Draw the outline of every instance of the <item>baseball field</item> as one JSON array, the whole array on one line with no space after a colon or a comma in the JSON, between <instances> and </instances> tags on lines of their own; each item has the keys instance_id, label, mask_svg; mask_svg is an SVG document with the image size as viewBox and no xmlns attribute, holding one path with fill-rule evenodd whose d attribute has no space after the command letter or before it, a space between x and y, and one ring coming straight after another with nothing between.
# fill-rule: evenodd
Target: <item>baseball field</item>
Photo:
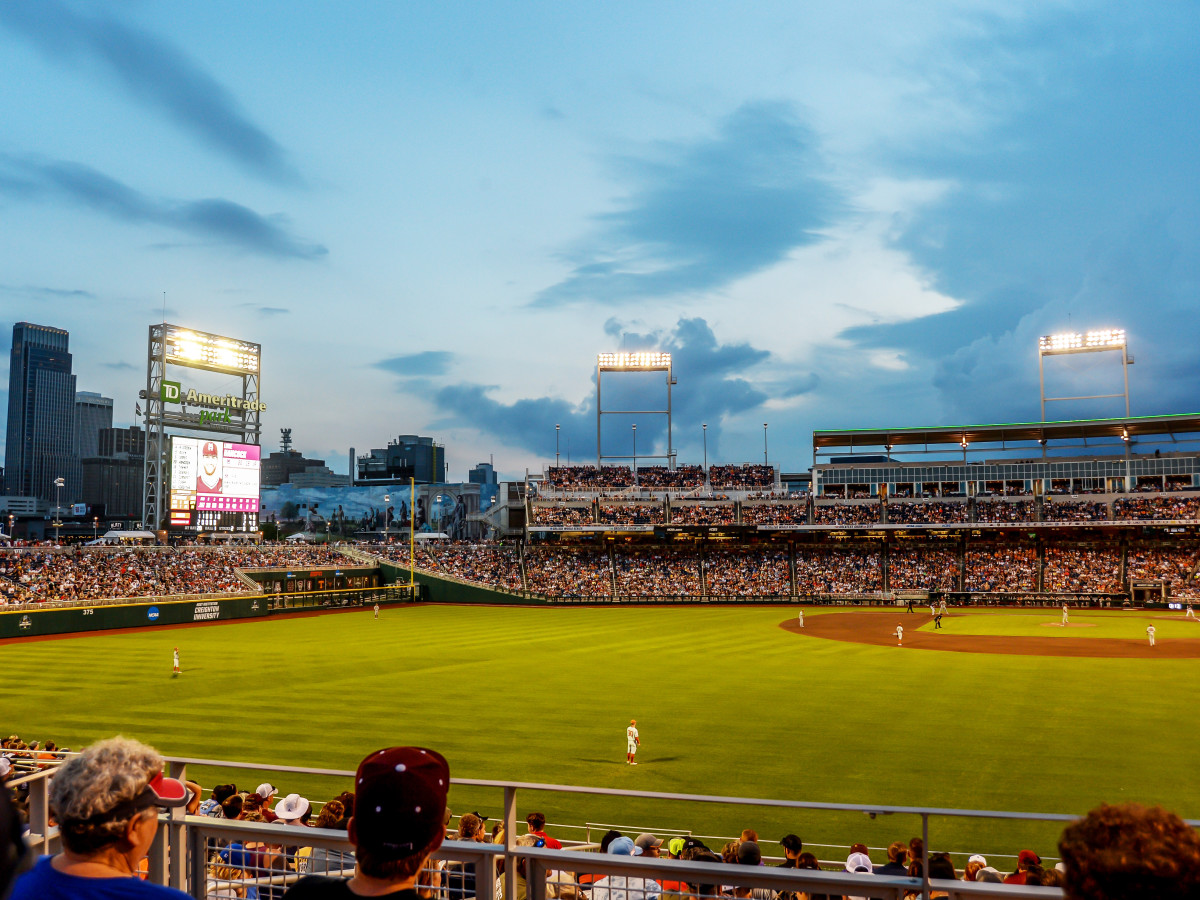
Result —
<instances>
[{"instance_id":1,"label":"baseball field","mask_svg":"<svg viewBox=\"0 0 1200 900\"><path fill-rule=\"evenodd\" d=\"M393 744L419 744L442 750L454 776L757 798L1067 813L1080 813L1104 800L1161 803L1188 817L1200 817L1200 780L1194 775L1198 731L1191 694L1200 668L1200 624L1172 614L1073 611L1065 628L1058 609L951 613L936 632L928 613L807 610L804 630L789 607L543 608L386 607L377 621L369 610L238 623L93 635L4 645L3 730L72 747L118 732L140 738L170 755L351 770L366 751ZM731 835L755 826L766 844L793 830L827 859L854 840L876 847L920 833L915 817L777 810L523 791L519 814L540 806L551 822ZM1028 845L1050 857L1061 825L935 818L931 843L936 849L1009 853ZM261 779L320 800L350 786L340 778L192 768L189 773L206 787L224 780L252 789ZM457 787L450 801L454 810L501 815L499 790ZM625 727L636 717L643 744L636 768L625 764ZM1081 652L1041 651L1046 640L1085 645ZM972 643L997 640L1008 648L972 652ZM180 647L183 673L171 675L172 647ZM1159 656L1149 651L1146 625L1155 624ZM904 646L896 646L895 624L904 624Z\"/></svg>"}]
</instances>

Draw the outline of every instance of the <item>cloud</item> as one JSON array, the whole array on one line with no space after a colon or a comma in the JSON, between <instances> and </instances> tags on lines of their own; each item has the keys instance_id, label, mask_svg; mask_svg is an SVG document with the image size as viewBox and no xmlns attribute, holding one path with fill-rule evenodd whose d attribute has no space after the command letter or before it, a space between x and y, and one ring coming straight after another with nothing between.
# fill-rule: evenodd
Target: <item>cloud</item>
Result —
<instances>
[{"instance_id":1,"label":"cloud","mask_svg":"<svg viewBox=\"0 0 1200 900\"><path fill-rule=\"evenodd\" d=\"M402 376L421 376L425 377L443 375L447 372L450 364L454 358L454 354L448 351L426 351L391 358L376 363L374 367Z\"/></svg>"},{"instance_id":2,"label":"cloud","mask_svg":"<svg viewBox=\"0 0 1200 900\"><path fill-rule=\"evenodd\" d=\"M633 333L623 330L620 322L611 319L604 329L623 334L626 350L662 350L672 353L673 372L686 389L673 392L674 446L680 447L680 433L699 434L701 424L708 424L709 453L716 457L725 420L757 412L769 401L769 395L749 380L750 370L767 362L771 354L745 343L720 343L705 319L680 319L669 332ZM596 411L594 393L578 403L552 397L524 398L507 404L490 396L495 388L482 384L462 383L439 388L434 395L436 407L446 415L440 425L473 427L510 445L547 457L554 455L557 424L560 454L565 458L568 446L576 457L588 458L596 446ZM638 421L638 455L665 451L665 417L608 415L611 410L643 408L665 400L664 373L657 373L604 380L605 454L624 452L624 443L631 440L630 423ZM802 385L803 379L788 383L785 389L795 394L816 387L815 375Z\"/></svg>"},{"instance_id":3,"label":"cloud","mask_svg":"<svg viewBox=\"0 0 1200 900\"><path fill-rule=\"evenodd\" d=\"M632 186L620 210L596 216L597 232L570 256L574 268L567 278L539 293L533 305L547 307L576 302L612 303L714 289L781 260L791 249L817 240L819 230L830 222L839 200L825 179L812 134L785 103L751 103L741 107L721 123L715 136L685 145L663 147L657 158L630 158L618 161L621 174Z\"/></svg>"},{"instance_id":4,"label":"cloud","mask_svg":"<svg viewBox=\"0 0 1200 900\"><path fill-rule=\"evenodd\" d=\"M249 309L263 316L274 316L290 314L291 310L281 307L269 306L252 303L242 303L238 307Z\"/></svg>"},{"instance_id":5,"label":"cloud","mask_svg":"<svg viewBox=\"0 0 1200 900\"><path fill-rule=\"evenodd\" d=\"M15 172L35 186L37 195L55 196L126 222L157 225L268 257L316 259L328 254L324 246L302 242L288 233L279 217L267 217L231 201L218 198L184 201L154 199L86 165L63 161L37 161L0 154L0 166ZM0 178L0 195L4 190L4 182Z\"/></svg>"},{"instance_id":6,"label":"cloud","mask_svg":"<svg viewBox=\"0 0 1200 900\"><path fill-rule=\"evenodd\" d=\"M101 363L102 366L111 370L137 370L137 367L130 363L125 361L121 361L119 362L111 362Z\"/></svg>"},{"instance_id":7,"label":"cloud","mask_svg":"<svg viewBox=\"0 0 1200 900\"><path fill-rule=\"evenodd\" d=\"M96 300L96 295L89 291L81 289L66 289L29 285L20 286L14 285L0 284L0 292L24 296L53 300ZM4 189L0 187L0 194Z\"/></svg>"},{"instance_id":8,"label":"cloud","mask_svg":"<svg viewBox=\"0 0 1200 900\"><path fill-rule=\"evenodd\" d=\"M0 5L0 23L29 40L45 55L55 61L92 63L111 73L128 94L141 103L165 112L173 121L244 168L272 181L292 183L300 181L279 145L243 113L231 93L181 51L168 42L139 29L121 23L106 15L86 16L52 0L8 0Z\"/></svg>"}]
</instances>

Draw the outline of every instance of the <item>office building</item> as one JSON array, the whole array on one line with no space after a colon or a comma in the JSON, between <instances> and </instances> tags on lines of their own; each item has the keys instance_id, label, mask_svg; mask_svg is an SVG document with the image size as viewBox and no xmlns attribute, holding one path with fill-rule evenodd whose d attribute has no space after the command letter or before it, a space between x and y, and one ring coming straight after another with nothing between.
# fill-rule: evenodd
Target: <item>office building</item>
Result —
<instances>
[{"instance_id":1,"label":"office building","mask_svg":"<svg viewBox=\"0 0 1200 900\"><path fill-rule=\"evenodd\" d=\"M88 505L89 511L104 517L107 522L116 519L136 520L140 518L146 433L138 426L123 428L102 428L97 435L98 454L81 460L82 485L81 490L82 502Z\"/></svg>"},{"instance_id":2,"label":"office building","mask_svg":"<svg viewBox=\"0 0 1200 900\"><path fill-rule=\"evenodd\" d=\"M73 374L68 331L24 322L14 324L10 363L9 400L5 469L5 488L8 495L39 498L56 505L60 498L64 505L76 499L79 490L77 458L74 445L76 378ZM60 492L56 490L55 479L64 478L65 485Z\"/></svg>"},{"instance_id":3,"label":"office building","mask_svg":"<svg viewBox=\"0 0 1200 900\"><path fill-rule=\"evenodd\" d=\"M478 463L468 474L468 483L472 483L488 485L495 485L498 483L496 473L491 463Z\"/></svg>"},{"instance_id":4,"label":"office building","mask_svg":"<svg viewBox=\"0 0 1200 900\"><path fill-rule=\"evenodd\" d=\"M412 479L419 484L446 483L445 447L434 442L433 438L414 435L401 435L384 449L371 449L370 454L358 458L356 484L407 484Z\"/></svg>"},{"instance_id":5,"label":"office building","mask_svg":"<svg viewBox=\"0 0 1200 900\"><path fill-rule=\"evenodd\" d=\"M78 392L75 396L75 453L81 459L100 455L98 439L100 430L106 428L112 428L113 420L113 400L94 392Z\"/></svg>"}]
</instances>

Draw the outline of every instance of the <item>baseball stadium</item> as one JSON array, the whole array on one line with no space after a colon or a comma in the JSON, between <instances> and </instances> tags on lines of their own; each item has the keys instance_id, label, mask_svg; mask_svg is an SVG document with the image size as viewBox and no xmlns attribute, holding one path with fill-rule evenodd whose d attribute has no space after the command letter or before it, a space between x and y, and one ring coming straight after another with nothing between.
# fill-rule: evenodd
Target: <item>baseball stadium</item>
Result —
<instances>
[{"instance_id":1,"label":"baseball stadium","mask_svg":"<svg viewBox=\"0 0 1200 900\"><path fill-rule=\"evenodd\" d=\"M546 466L513 483L456 538L400 531L326 529L319 543L262 541L255 517L236 505L176 507L181 472L210 452L202 439L177 443L171 426L257 444L261 404L248 369L234 421L167 410L170 326L152 327L147 432L169 450L147 465L146 507L165 528L116 544L11 543L0 550L0 635L7 672L4 765L36 849L55 850L61 837L50 810L54 774L82 748L117 733L155 747L211 814L175 807L162 813L147 876L195 896L275 897L304 872L345 870L347 790L364 751L400 744L437 749L453 773L441 860L472 870L470 885L433 875L425 896L522 896L587 897L591 877L685 877L681 897L729 880L754 890L906 897L937 889L940 866L1013 877L957 881L933 896L1062 896L1052 876L1064 827L1098 804L1136 802L1200 819L1200 786L1190 775L1198 730L1186 710L1200 652L1200 559L1200 414L1032 423L815 431L811 468L801 482L771 463L680 463L668 447L661 464L609 463ZM280 833L252 809L294 824L318 824L297 848L280 842L270 864L252 865L229 852ZM598 370L667 369L670 361L601 357ZM641 860L599 854L622 835L637 836ZM720 873L715 866L750 862L749 848L783 868ZM243 525L238 543L211 540L232 515Z\"/></svg>"}]
</instances>

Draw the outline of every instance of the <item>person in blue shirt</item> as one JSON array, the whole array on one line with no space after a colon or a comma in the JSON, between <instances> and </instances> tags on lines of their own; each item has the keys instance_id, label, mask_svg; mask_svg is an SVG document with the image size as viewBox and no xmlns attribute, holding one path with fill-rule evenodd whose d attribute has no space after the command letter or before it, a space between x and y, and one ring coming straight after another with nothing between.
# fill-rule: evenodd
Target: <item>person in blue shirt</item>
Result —
<instances>
[{"instance_id":1,"label":"person in blue shirt","mask_svg":"<svg viewBox=\"0 0 1200 900\"><path fill-rule=\"evenodd\" d=\"M190 790L181 781L163 776L163 760L155 750L136 741L118 737L95 743L57 769L50 785L50 808L59 826L63 852L40 858L33 869L18 878L9 900L125 900L132 897L147 900L187 900L186 893L140 880L139 870L158 829L158 809L187 805Z\"/></svg>"}]
</instances>

